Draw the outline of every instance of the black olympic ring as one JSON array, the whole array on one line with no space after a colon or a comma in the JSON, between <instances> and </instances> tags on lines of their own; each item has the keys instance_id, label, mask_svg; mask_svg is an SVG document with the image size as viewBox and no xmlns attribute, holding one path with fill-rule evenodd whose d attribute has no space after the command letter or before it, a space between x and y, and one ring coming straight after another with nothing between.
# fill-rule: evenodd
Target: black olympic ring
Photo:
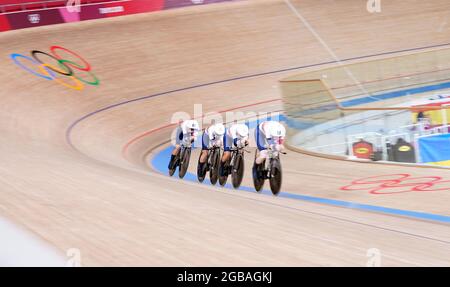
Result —
<instances>
[{"instance_id":1,"label":"black olympic ring","mask_svg":"<svg viewBox=\"0 0 450 287\"><path fill-rule=\"evenodd\" d=\"M46 67L55 72L65 76L72 76L74 73L72 69L69 66L65 65L63 61L59 59L52 55L48 54L48 53L37 50L32 50L31 53L32 57L41 64L45 64L44 62L40 60L37 56L37 54L42 54L47 56L53 59L58 62L60 66L65 68L67 71L67 73L65 73L60 70L58 70L48 65Z\"/></svg>"}]
</instances>

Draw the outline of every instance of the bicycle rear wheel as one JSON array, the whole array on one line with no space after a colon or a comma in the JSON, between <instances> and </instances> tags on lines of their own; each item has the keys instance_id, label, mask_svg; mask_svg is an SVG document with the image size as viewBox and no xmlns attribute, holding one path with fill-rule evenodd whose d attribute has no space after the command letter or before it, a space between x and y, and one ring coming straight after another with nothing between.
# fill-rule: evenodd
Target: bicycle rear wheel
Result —
<instances>
[{"instance_id":1,"label":"bicycle rear wheel","mask_svg":"<svg viewBox=\"0 0 450 287\"><path fill-rule=\"evenodd\" d=\"M211 155L210 177L210 181L212 185L215 185L217 183L218 177L219 168L220 156L220 150L218 149L214 149Z\"/></svg>"},{"instance_id":2,"label":"bicycle rear wheel","mask_svg":"<svg viewBox=\"0 0 450 287\"><path fill-rule=\"evenodd\" d=\"M260 192L262 189L263 188L265 179L263 177L259 177L258 174L262 174L261 169L265 168L263 164L259 165L259 169L256 164L257 152L255 152L255 160L252 169L252 175L253 179L254 187L257 192Z\"/></svg>"},{"instance_id":3,"label":"bicycle rear wheel","mask_svg":"<svg viewBox=\"0 0 450 287\"><path fill-rule=\"evenodd\" d=\"M200 154L197 167L197 175L198 181L202 183L204 181L207 171L207 162L206 162L202 164L200 163L200 159L202 155L201 152Z\"/></svg>"},{"instance_id":4,"label":"bicycle rear wheel","mask_svg":"<svg viewBox=\"0 0 450 287\"><path fill-rule=\"evenodd\" d=\"M244 158L242 154L238 153L234 162L234 166L232 168L232 184L235 189L239 188L242 182L243 177L244 173Z\"/></svg>"},{"instance_id":5,"label":"bicycle rear wheel","mask_svg":"<svg viewBox=\"0 0 450 287\"><path fill-rule=\"evenodd\" d=\"M174 161L172 165L172 169L169 169L169 176L173 176L173 175L175 172L177 168L179 161L179 159L180 151L175 157L173 160Z\"/></svg>"},{"instance_id":6,"label":"bicycle rear wheel","mask_svg":"<svg viewBox=\"0 0 450 287\"><path fill-rule=\"evenodd\" d=\"M191 148L186 148L182 156L179 168L179 177L182 178L184 177L188 169L190 158L191 152Z\"/></svg>"},{"instance_id":7,"label":"bicycle rear wheel","mask_svg":"<svg viewBox=\"0 0 450 287\"><path fill-rule=\"evenodd\" d=\"M226 184L228 177L228 172L227 170L223 171L221 170L226 169L227 169L229 164L229 160L228 162L224 163L221 161L220 160L219 171L219 183L222 187L223 186ZM220 174L224 173L224 175L223 176Z\"/></svg>"}]
</instances>

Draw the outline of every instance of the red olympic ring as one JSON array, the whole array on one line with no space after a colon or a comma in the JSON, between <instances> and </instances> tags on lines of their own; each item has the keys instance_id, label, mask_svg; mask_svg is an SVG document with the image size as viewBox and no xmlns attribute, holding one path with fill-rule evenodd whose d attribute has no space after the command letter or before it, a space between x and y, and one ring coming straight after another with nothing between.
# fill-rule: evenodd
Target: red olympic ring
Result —
<instances>
[{"instance_id":1,"label":"red olympic ring","mask_svg":"<svg viewBox=\"0 0 450 287\"><path fill-rule=\"evenodd\" d=\"M86 60L76 53L63 47L59 46L52 46L51 45L50 50L54 56L65 63L69 62L67 60L63 60L55 51L56 50L62 50L74 56L80 60L82 61L85 66L85 68L79 67L81 66L76 66L69 63L65 65L67 65L73 68L84 71L89 71L91 70L91 66Z\"/></svg>"},{"instance_id":2,"label":"red olympic ring","mask_svg":"<svg viewBox=\"0 0 450 287\"><path fill-rule=\"evenodd\" d=\"M372 194L393 194L411 192L450 191L450 180L442 180L442 177L436 176L413 177L408 174L393 174L389 175L373 176L355 180L349 185L341 187L340 190L347 191L366 191ZM431 188L433 187L448 183L448 187L438 188Z\"/></svg>"}]
</instances>

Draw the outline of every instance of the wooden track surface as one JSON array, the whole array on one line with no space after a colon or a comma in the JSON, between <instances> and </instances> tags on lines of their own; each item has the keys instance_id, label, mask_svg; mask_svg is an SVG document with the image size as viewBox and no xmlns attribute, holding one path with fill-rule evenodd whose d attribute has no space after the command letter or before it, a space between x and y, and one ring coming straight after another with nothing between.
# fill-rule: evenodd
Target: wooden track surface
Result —
<instances>
[{"instance_id":1,"label":"wooden track surface","mask_svg":"<svg viewBox=\"0 0 450 287\"><path fill-rule=\"evenodd\" d=\"M228 190L171 178L153 171L148 164L148 153L155 154L168 139L171 129L163 128L135 142L123 153L124 146L138 135L169 124L172 114L178 111L193 112L193 104L203 104L203 112L220 111L265 101L270 102L241 110L267 111L280 110L278 80L299 70L294 70L238 79L246 76L334 60L282 0L256 0L234 3L219 4L146 14L0 33L0 54L3 58L0 71L0 129L2 133L0 177L0 214L35 233L64 253L68 248L80 248L83 265L220 266L248 265L305 266L366 266L368 248L380 249L383 266L450 265L450 230L448 224L389 215L240 191ZM330 1L303 0L292 2L340 59L441 44L450 43L449 0L419 1L383 1L382 14L369 14L361 0ZM407 173L413 176L440 176L450 181L450 172L445 170L376 165L330 160L291 152L282 159L285 173L284 192L450 216L450 193L446 191L404 193L389 195L372 195L365 191L342 191L338 189L361 177L386 174ZM47 51L51 45L60 45L75 51L88 60L102 83L97 87L87 86L83 92L71 90L23 71L8 58L10 53L28 54L33 49ZM115 104L160 93L164 94L105 109ZM187 89L182 89L228 79L233 80ZM243 184L252 186L247 178Z\"/></svg>"}]
</instances>

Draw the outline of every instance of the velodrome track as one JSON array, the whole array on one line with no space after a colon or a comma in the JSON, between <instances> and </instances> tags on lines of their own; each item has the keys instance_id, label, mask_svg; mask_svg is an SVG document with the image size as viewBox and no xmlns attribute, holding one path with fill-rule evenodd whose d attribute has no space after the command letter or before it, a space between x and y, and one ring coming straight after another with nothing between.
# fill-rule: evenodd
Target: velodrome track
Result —
<instances>
[{"instance_id":1,"label":"velodrome track","mask_svg":"<svg viewBox=\"0 0 450 287\"><path fill-rule=\"evenodd\" d=\"M154 13L13 31L0 34L1 69L0 148L2 163L0 167L0 211L2 216L32 232L64 254L68 248L80 248L83 265L230 266L242 265L315 266L366 265L368 248L380 249L383 266L450 265L449 192L443 188L450 176L448 170L359 163L319 158L290 151L282 160L285 175L282 193L279 198L242 190L236 191L169 177L159 172L154 157L165 148L173 127L170 122L173 113L183 111L193 114L193 104L203 104L203 112L238 111L282 111L278 80L292 73L332 65L333 58L282 0L256 0L195 7ZM448 23L448 0L421 1L417 0L383 2L383 13L370 15L360 0L325 1L330 8L324 10L322 0L291 1L340 58L350 62L439 48L450 44L450 27ZM8 58L11 53L27 54L34 49L48 51L51 45L60 45L75 51L88 60L101 82L99 86L88 86L82 91L74 91L21 70ZM444 180L439 191L411 192L375 195L363 190L340 190L361 177L409 173L412 177L439 176ZM191 167L193 172L198 154L194 154ZM251 188L250 179L242 184Z\"/></svg>"}]
</instances>

